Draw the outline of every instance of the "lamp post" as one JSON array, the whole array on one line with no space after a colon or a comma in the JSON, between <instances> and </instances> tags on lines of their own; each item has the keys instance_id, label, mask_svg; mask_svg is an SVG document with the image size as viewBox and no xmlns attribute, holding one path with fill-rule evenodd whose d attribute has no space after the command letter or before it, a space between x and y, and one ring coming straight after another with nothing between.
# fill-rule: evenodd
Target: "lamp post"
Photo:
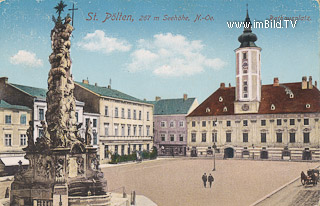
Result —
<instances>
[{"instance_id":1,"label":"lamp post","mask_svg":"<svg viewBox=\"0 0 320 206\"><path fill-rule=\"evenodd\" d=\"M215 171L216 170L215 165L215 155L216 145L214 142L213 147L213 155L214 159L212 172L213 171Z\"/></svg>"},{"instance_id":2,"label":"lamp post","mask_svg":"<svg viewBox=\"0 0 320 206\"><path fill-rule=\"evenodd\" d=\"M253 151L252 152L252 157L254 160L254 144L252 144Z\"/></svg>"}]
</instances>

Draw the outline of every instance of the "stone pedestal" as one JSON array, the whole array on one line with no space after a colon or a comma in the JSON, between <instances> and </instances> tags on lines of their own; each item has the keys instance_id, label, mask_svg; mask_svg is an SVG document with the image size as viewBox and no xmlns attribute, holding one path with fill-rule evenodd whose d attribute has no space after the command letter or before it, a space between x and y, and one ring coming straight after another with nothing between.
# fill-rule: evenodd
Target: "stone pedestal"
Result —
<instances>
[{"instance_id":1,"label":"stone pedestal","mask_svg":"<svg viewBox=\"0 0 320 206\"><path fill-rule=\"evenodd\" d=\"M53 193L53 206L68 206L68 188L66 184L58 184L54 186Z\"/></svg>"}]
</instances>

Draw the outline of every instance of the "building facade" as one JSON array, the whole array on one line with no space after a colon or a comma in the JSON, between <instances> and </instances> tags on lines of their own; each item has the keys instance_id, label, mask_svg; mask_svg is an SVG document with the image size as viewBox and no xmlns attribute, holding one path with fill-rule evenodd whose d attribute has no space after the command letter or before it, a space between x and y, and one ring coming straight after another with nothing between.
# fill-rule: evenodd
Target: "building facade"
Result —
<instances>
[{"instance_id":1,"label":"building facade","mask_svg":"<svg viewBox=\"0 0 320 206\"><path fill-rule=\"evenodd\" d=\"M2 77L0 80L0 98L11 104L25 106L31 109L31 120L33 121L34 129L34 139L35 139L41 136L43 130L41 125L41 121L46 121L45 117L47 109L46 97L47 89L33 87L22 85L17 84L9 83L7 77ZM82 102L76 101L76 115L78 123L83 123L83 111L84 103ZM85 127L85 125L82 126Z\"/></svg>"},{"instance_id":2,"label":"building facade","mask_svg":"<svg viewBox=\"0 0 320 206\"><path fill-rule=\"evenodd\" d=\"M2 141L0 141L0 158L7 157L21 157L23 160L24 153L22 149L27 146L27 135L26 133L29 125L28 123L31 119L31 114L32 110L25 106L16 105L12 105L8 103L3 100L0 100L0 136ZM14 164L18 165L18 161Z\"/></svg>"},{"instance_id":3,"label":"building facade","mask_svg":"<svg viewBox=\"0 0 320 206\"><path fill-rule=\"evenodd\" d=\"M142 151L145 150L151 150L153 146L153 104L138 99L108 87L100 87L96 85L90 85L88 81L84 80L81 82L76 82L74 96L79 100L85 102L84 111L86 113L99 113L99 128L98 132L99 136L100 158L101 164L110 161L111 155L116 153L120 155L126 155L138 150Z\"/></svg>"},{"instance_id":4,"label":"building facade","mask_svg":"<svg viewBox=\"0 0 320 206\"><path fill-rule=\"evenodd\" d=\"M191 156L205 156L211 154L214 147L217 154L226 158L276 159L302 159L306 160L315 159L320 159L319 144L320 146L320 126L319 122L320 112L320 93L315 84L313 86L312 77L303 77L301 82L289 83L280 83L278 78L274 78L273 84L267 85L261 85L261 49L254 44L257 38L252 32L250 27L244 29L244 33L237 38L241 44L239 48L235 50L236 56L236 87L226 87L224 83L221 83L220 87L191 113L187 118L188 132L188 145L189 149L187 154ZM251 24L248 13L244 23Z\"/></svg>"},{"instance_id":5,"label":"building facade","mask_svg":"<svg viewBox=\"0 0 320 206\"><path fill-rule=\"evenodd\" d=\"M153 102L154 106L154 112L153 110L154 118L154 141L155 145L158 149L158 155L186 156L187 140L187 131L186 116L198 106L198 101L194 98L188 98L186 94L184 94L184 97L179 99L160 99L160 97L156 97L156 101Z\"/></svg>"}]
</instances>

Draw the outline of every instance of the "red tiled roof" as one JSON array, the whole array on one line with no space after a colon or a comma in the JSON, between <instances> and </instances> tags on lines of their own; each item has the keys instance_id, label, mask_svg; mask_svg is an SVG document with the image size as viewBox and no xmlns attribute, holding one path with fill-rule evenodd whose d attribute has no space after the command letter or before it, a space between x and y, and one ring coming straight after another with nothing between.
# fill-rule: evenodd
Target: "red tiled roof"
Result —
<instances>
[{"instance_id":1,"label":"red tiled roof","mask_svg":"<svg viewBox=\"0 0 320 206\"><path fill-rule=\"evenodd\" d=\"M280 86L267 85L263 85L261 92L261 100L258 114L302 113L307 113L320 112L320 92L315 86L311 89L306 89L302 90L301 85L301 81L296 83L290 83L280 84ZM187 116L204 116L227 115L234 115L235 87L227 87L223 88L218 89L202 103L191 113ZM275 107L275 110L271 110L272 103ZM221 103L218 99L222 96L223 100ZM290 93L294 94L293 98L290 98ZM306 104L310 104L310 108L306 108ZM223 112L225 106L228 110Z\"/></svg>"}]
</instances>

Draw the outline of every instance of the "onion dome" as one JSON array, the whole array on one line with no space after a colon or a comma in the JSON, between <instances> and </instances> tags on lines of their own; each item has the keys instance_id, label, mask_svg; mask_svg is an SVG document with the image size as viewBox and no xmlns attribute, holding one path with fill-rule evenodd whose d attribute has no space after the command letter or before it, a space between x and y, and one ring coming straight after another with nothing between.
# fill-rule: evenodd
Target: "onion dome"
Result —
<instances>
[{"instance_id":1,"label":"onion dome","mask_svg":"<svg viewBox=\"0 0 320 206\"><path fill-rule=\"evenodd\" d=\"M241 34L238 38L238 40L241 44L239 48L248 47L257 47L254 42L257 40L257 36L253 33L252 32L251 28L252 26L251 21L249 17L248 11L248 7L246 17L244 23L244 29L243 34Z\"/></svg>"}]
</instances>

